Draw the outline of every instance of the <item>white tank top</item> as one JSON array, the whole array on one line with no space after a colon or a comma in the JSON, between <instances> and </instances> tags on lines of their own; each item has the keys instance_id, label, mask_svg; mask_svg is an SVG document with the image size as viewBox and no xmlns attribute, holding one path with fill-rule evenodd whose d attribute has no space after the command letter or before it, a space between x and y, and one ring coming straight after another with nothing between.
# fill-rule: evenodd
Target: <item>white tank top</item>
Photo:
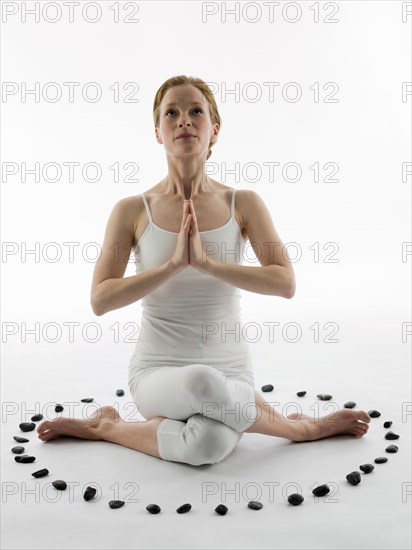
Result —
<instances>
[{"instance_id":1,"label":"white tank top","mask_svg":"<svg viewBox=\"0 0 412 550\"><path fill-rule=\"evenodd\" d=\"M134 385L147 367L180 366L196 363L208 364L223 372L228 377L233 376L254 385L254 374L249 345L244 339L240 303L241 294L238 288L210 275L188 266L142 299L142 320L135 350L129 365L129 382L133 379ZM161 265L171 258L175 250L178 233L162 229L153 222L146 198L142 193L149 223L133 250L137 274ZM200 233L204 249L210 258L222 262L243 264L245 244L239 226L234 215L235 189L232 194L231 218L221 227Z\"/></svg>"}]
</instances>

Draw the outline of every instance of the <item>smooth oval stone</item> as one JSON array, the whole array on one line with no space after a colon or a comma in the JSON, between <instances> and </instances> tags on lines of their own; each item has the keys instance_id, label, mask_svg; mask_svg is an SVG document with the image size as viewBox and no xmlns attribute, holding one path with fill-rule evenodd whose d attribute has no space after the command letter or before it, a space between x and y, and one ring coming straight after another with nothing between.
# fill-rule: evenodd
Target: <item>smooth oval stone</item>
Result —
<instances>
[{"instance_id":1,"label":"smooth oval stone","mask_svg":"<svg viewBox=\"0 0 412 550\"><path fill-rule=\"evenodd\" d=\"M301 397L305 396L307 392L305 391L299 391L298 393L297 391L297 396Z\"/></svg>"},{"instance_id":2,"label":"smooth oval stone","mask_svg":"<svg viewBox=\"0 0 412 550\"><path fill-rule=\"evenodd\" d=\"M36 457L27 455L20 455L15 457L15 461L21 463L31 463L35 461L36 459Z\"/></svg>"},{"instance_id":3,"label":"smooth oval stone","mask_svg":"<svg viewBox=\"0 0 412 550\"><path fill-rule=\"evenodd\" d=\"M361 481L361 477L360 472L356 471L353 471L346 476L347 481L353 485L358 485Z\"/></svg>"},{"instance_id":4,"label":"smooth oval stone","mask_svg":"<svg viewBox=\"0 0 412 550\"><path fill-rule=\"evenodd\" d=\"M375 418L381 416L381 413L379 411L375 410L370 410L372 411L368 411L368 415L372 418Z\"/></svg>"},{"instance_id":5,"label":"smooth oval stone","mask_svg":"<svg viewBox=\"0 0 412 550\"><path fill-rule=\"evenodd\" d=\"M248 504L248 508L255 510L259 510L263 508L263 504L261 502L255 501L250 501Z\"/></svg>"},{"instance_id":6,"label":"smooth oval stone","mask_svg":"<svg viewBox=\"0 0 412 550\"><path fill-rule=\"evenodd\" d=\"M39 421L43 419L43 415L41 414L37 414L33 416L32 415L31 420L34 422Z\"/></svg>"},{"instance_id":7,"label":"smooth oval stone","mask_svg":"<svg viewBox=\"0 0 412 550\"><path fill-rule=\"evenodd\" d=\"M330 489L328 485L327 484L323 484L312 490L312 493L316 496L320 497L324 496L330 492Z\"/></svg>"},{"instance_id":8,"label":"smooth oval stone","mask_svg":"<svg viewBox=\"0 0 412 550\"><path fill-rule=\"evenodd\" d=\"M67 488L67 483L63 480L56 480L52 482L52 485L58 490L66 490Z\"/></svg>"},{"instance_id":9,"label":"smooth oval stone","mask_svg":"<svg viewBox=\"0 0 412 550\"><path fill-rule=\"evenodd\" d=\"M25 450L26 449L22 446L16 446L11 449L11 451L15 454L20 454L24 452Z\"/></svg>"},{"instance_id":10,"label":"smooth oval stone","mask_svg":"<svg viewBox=\"0 0 412 550\"><path fill-rule=\"evenodd\" d=\"M180 514L183 513L185 513L191 510L192 507L191 504L187 503L182 505L176 509L176 512Z\"/></svg>"},{"instance_id":11,"label":"smooth oval stone","mask_svg":"<svg viewBox=\"0 0 412 550\"><path fill-rule=\"evenodd\" d=\"M228 508L224 505L223 504L219 504L215 509L215 513L216 512L220 515L224 515L228 512Z\"/></svg>"},{"instance_id":12,"label":"smooth oval stone","mask_svg":"<svg viewBox=\"0 0 412 550\"><path fill-rule=\"evenodd\" d=\"M16 442L23 443L29 442L29 439L17 436L13 436L13 438Z\"/></svg>"},{"instance_id":13,"label":"smooth oval stone","mask_svg":"<svg viewBox=\"0 0 412 550\"><path fill-rule=\"evenodd\" d=\"M82 401L80 402L89 403L90 403L94 401L94 398L84 398L80 400Z\"/></svg>"},{"instance_id":14,"label":"smooth oval stone","mask_svg":"<svg viewBox=\"0 0 412 550\"><path fill-rule=\"evenodd\" d=\"M344 408L352 409L353 408L356 406L356 403L352 401L348 401L348 402L344 404Z\"/></svg>"},{"instance_id":15,"label":"smooth oval stone","mask_svg":"<svg viewBox=\"0 0 412 550\"><path fill-rule=\"evenodd\" d=\"M386 463L388 460L388 458L386 457L378 457L374 459L374 462L378 464Z\"/></svg>"},{"instance_id":16,"label":"smooth oval stone","mask_svg":"<svg viewBox=\"0 0 412 550\"><path fill-rule=\"evenodd\" d=\"M112 509L117 509L121 507L125 504L125 502L120 500L112 500L110 501L109 502L109 507Z\"/></svg>"},{"instance_id":17,"label":"smooth oval stone","mask_svg":"<svg viewBox=\"0 0 412 550\"><path fill-rule=\"evenodd\" d=\"M397 434L391 431L390 431L385 434L385 439L390 440L395 440L399 439L400 436Z\"/></svg>"},{"instance_id":18,"label":"smooth oval stone","mask_svg":"<svg viewBox=\"0 0 412 550\"><path fill-rule=\"evenodd\" d=\"M374 470L374 466L372 464L368 463L364 464L359 466L360 470L367 474L373 471Z\"/></svg>"},{"instance_id":19,"label":"smooth oval stone","mask_svg":"<svg viewBox=\"0 0 412 550\"><path fill-rule=\"evenodd\" d=\"M89 501L95 497L97 490L96 488L89 486L88 486L85 491L83 495L84 500Z\"/></svg>"},{"instance_id":20,"label":"smooth oval stone","mask_svg":"<svg viewBox=\"0 0 412 550\"><path fill-rule=\"evenodd\" d=\"M119 389L116 391L116 395L119 396L124 396L125 392L123 391L125 390Z\"/></svg>"},{"instance_id":21,"label":"smooth oval stone","mask_svg":"<svg viewBox=\"0 0 412 550\"><path fill-rule=\"evenodd\" d=\"M390 428L393 422L391 421L386 421L385 423L384 421L383 427L386 428Z\"/></svg>"},{"instance_id":22,"label":"smooth oval stone","mask_svg":"<svg viewBox=\"0 0 412 550\"><path fill-rule=\"evenodd\" d=\"M49 474L49 470L46 468L45 468L32 473L31 475L37 478L43 477Z\"/></svg>"},{"instance_id":23,"label":"smooth oval stone","mask_svg":"<svg viewBox=\"0 0 412 550\"><path fill-rule=\"evenodd\" d=\"M153 514L158 514L161 510L161 509L158 505L154 504L148 504L150 505L146 506L146 510Z\"/></svg>"},{"instance_id":24,"label":"smooth oval stone","mask_svg":"<svg viewBox=\"0 0 412 550\"><path fill-rule=\"evenodd\" d=\"M33 431L36 427L36 426L32 421L31 423L27 422L24 422L19 424L20 429L24 432L26 432Z\"/></svg>"},{"instance_id":25,"label":"smooth oval stone","mask_svg":"<svg viewBox=\"0 0 412 550\"><path fill-rule=\"evenodd\" d=\"M273 385L269 384L262 386L261 389L262 392L269 392L273 391L274 387Z\"/></svg>"},{"instance_id":26,"label":"smooth oval stone","mask_svg":"<svg viewBox=\"0 0 412 550\"><path fill-rule=\"evenodd\" d=\"M63 405L59 404L56 404L55 408L55 412L62 412L64 409Z\"/></svg>"},{"instance_id":27,"label":"smooth oval stone","mask_svg":"<svg viewBox=\"0 0 412 550\"><path fill-rule=\"evenodd\" d=\"M391 446L388 446L385 450L390 453L394 453L398 452L398 446L394 445L389 445Z\"/></svg>"},{"instance_id":28,"label":"smooth oval stone","mask_svg":"<svg viewBox=\"0 0 412 550\"><path fill-rule=\"evenodd\" d=\"M294 506L299 505L304 501L304 497L301 495L297 493L295 493L288 496L288 502Z\"/></svg>"},{"instance_id":29,"label":"smooth oval stone","mask_svg":"<svg viewBox=\"0 0 412 550\"><path fill-rule=\"evenodd\" d=\"M332 395L328 394L317 394L318 399L325 401L330 400L332 399Z\"/></svg>"}]
</instances>

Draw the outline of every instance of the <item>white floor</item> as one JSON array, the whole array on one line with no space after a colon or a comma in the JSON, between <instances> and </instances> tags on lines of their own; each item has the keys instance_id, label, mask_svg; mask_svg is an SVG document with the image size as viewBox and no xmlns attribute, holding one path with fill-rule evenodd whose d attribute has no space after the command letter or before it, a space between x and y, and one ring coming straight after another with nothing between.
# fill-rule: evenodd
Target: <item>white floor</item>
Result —
<instances>
[{"instance_id":1,"label":"white floor","mask_svg":"<svg viewBox=\"0 0 412 550\"><path fill-rule=\"evenodd\" d=\"M330 403L317 400L316 393L331 393L339 409L347 400L354 400L360 410L378 409L383 415L373 420L366 437L339 436L314 442L297 443L255 434L245 434L232 454L220 464L198 467L164 461L114 444L65 438L47 443L41 442L32 431L27 435L31 442L24 444L27 453L37 457L34 464L17 464L10 449L16 444L12 435L23 435L18 424L40 410L47 418L55 418L54 403L71 404L77 418L92 412L95 408L80 403L81 398L94 397L96 404L115 404L124 420L137 419L127 386L127 364L131 347L116 345L69 345L64 353L50 345L9 345L3 354L2 394L2 548L7 549L170 549L273 548L280 549L405 549L411 547L411 503L412 499L411 442L410 346L402 343L397 329L390 333L378 324L367 323L367 330L360 332L356 326L358 318L347 324L354 330L337 346L317 345L304 340L296 344L260 342L252 345L257 387L271 382L276 388L265 399L280 403L274 407L286 415L297 410L290 403L299 403L304 413L313 415L318 404L321 415L333 412ZM344 477L349 473L382 454L390 459L386 464L376 464L372 474L362 474L361 485L351 486ZM98 487L98 500L91 502L83 501L82 492L89 483ZM333 491L326 497L315 499L311 491L318 484L328 483ZM385 441L384 420L393 420L391 430L401 435L398 441ZM293 508L285 499L293 492L300 492L305 499L302 505ZM50 485L54 479L64 479L70 485L67 491L59 493ZM248 500L259 500L264 504L260 512L247 509ZM192 510L183 516L176 513L176 508L186 502L192 503ZM144 508L151 503L156 503L163 509L159 515L151 515ZM49 476L35 480L31 472L46 467L50 470ZM126 504L119 510L110 509L107 502L113 499L125 500ZM226 516L218 516L213 510L221 502L230 508ZM399 445L398 454L387 454L384 449L391 443ZM117 388L124 388L127 394L121 399L114 394ZM307 390L305 398L297 398L296 391ZM392 327L399 325L394 317Z\"/></svg>"}]
</instances>

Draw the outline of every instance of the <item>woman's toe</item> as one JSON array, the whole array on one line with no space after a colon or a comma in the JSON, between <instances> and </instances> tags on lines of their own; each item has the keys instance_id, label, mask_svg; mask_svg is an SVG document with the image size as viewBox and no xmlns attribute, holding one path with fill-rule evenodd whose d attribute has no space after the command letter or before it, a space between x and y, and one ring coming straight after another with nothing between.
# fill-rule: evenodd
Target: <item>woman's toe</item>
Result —
<instances>
[{"instance_id":1,"label":"woman's toe","mask_svg":"<svg viewBox=\"0 0 412 550\"><path fill-rule=\"evenodd\" d=\"M364 422L368 423L371 421L371 417L364 411L359 411L358 418L360 420Z\"/></svg>"},{"instance_id":2,"label":"woman's toe","mask_svg":"<svg viewBox=\"0 0 412 550\"><path fill-rule=\"evenodd\" d=\"M48 421L43 421L37 428L38 435L43 433L47 430L48 430L50 426L50 422Z\"/></svg>"}]
</instances>

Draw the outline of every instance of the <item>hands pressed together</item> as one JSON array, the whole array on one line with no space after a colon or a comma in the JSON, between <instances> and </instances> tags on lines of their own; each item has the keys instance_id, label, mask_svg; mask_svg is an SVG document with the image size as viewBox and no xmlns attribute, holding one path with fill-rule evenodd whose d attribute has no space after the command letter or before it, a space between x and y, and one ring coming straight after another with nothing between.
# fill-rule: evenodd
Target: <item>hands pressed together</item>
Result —
<instances>
[{"instance_id":1,"label":"hands pressed together","mask_svg":"<svg viewBox=\"0 0 412 550\"><path fill-rule=\"evenodd\" d=\"M192 200L185 200L183 206L183 214L181 227L178 236L175 251L172 258L174 264L182 269L190 265L194 268L200 270L206 270L208 262L207 256L204 250L198 228L196 215Z\"/></svg>"}]
</instances>

